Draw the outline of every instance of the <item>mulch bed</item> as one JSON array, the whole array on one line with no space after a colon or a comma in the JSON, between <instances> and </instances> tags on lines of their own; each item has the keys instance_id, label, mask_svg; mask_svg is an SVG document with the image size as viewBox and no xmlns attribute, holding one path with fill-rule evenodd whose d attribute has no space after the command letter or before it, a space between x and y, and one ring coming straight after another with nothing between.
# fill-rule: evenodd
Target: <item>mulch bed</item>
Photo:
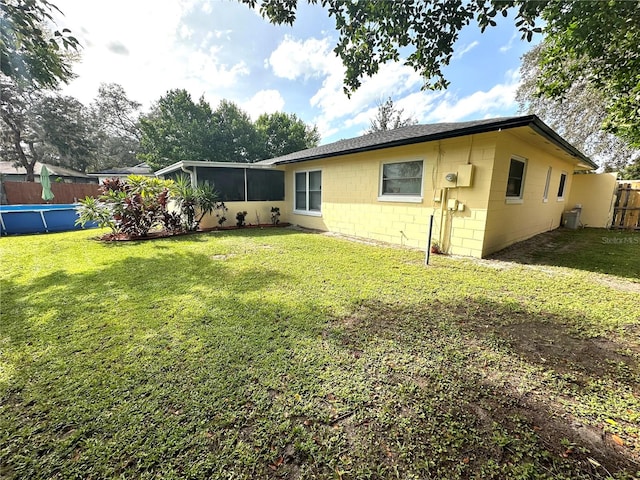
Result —
<instances>
[{"instance_id":1,"label":"mulch bed","mask_svg":"<svg viewBox=\"0 0 640 480\"><path fill-rule=\"evenodd\" d=\"M283 228L291 225L288 223L280 223L275 225L270 223L268 224L251 224L240 227L236 226L214 227L202 229L195 231L178 232L178 233L163 231L151 232L144 236L134 236L127 234L116 234L110 233L95 238L100 241L112 242L143 241L175 237L220 231L236 230L241 229L272 228Z\"/></svg>"}]
</instances>

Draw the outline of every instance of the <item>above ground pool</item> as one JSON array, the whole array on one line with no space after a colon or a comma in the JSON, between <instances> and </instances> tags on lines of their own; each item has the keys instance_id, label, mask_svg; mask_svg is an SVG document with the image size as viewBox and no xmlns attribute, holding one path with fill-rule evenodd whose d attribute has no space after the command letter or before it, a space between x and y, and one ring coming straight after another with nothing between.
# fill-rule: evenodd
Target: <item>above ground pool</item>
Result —
<instances>
[{"instance_id":1,"label":"above ground pool","mask_svg":"<svg viewBox=\"0 0 640 480\"><path fill-rule=\"evenodd\" d=\"M75 209L77 204L35 204L33 205L0 205L0 226L2 235L58 232L82 229L84 227L74 224L78 216ZM97 227L96 222L88 222L84 228L93 228Z\"/></svg>"}]
</instances>

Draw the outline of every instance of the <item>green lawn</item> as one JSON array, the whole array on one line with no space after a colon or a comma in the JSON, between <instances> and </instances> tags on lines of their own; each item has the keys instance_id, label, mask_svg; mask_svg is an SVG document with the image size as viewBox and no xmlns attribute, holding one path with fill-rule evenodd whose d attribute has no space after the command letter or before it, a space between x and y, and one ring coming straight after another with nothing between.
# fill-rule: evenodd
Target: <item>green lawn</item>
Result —
<instances>
[{"instance_id":1,"label":"green lawn","mask_svg":"<svg viewBox=\"0 0 640 480\"><path fill-rule=\"evenodd\" d=\"M426 268L420 251L380 247L286 229L252 229L178 237L157 241L105 244L94 241L95 231L1 238L0 407L0 479L194 478L239 479L270 478L313 479L632 478L640 476L640 327L640 244L620 243L627 253L612 274L597 273L605 248L580 256L578 269L572 269L569 255L556 267L548 261L535 265L434 256ZM580 242L579 232L570 232L567 242ZM617 234L598 231L600 238Z\"/></svg>"}]
</instances>

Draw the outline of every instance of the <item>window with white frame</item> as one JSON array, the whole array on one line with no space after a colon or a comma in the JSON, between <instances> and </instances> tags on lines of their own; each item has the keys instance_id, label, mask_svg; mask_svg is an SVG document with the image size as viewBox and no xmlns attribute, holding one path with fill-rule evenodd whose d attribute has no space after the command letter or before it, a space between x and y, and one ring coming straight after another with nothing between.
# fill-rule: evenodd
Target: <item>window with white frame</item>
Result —
<instances>
[{"instance_id":1,"label":"window with white frame","mask_svg":"<svg viewBox=\"0 0 640 480\"><path fill-rule=\"evenodd\" d=\"M547 173L544 190L543 197L543 202L547 202L548 200L548 194L550 185L550 181L552 172L552 167L549 167Z\"/></svg>"},{"instance_id":2,"label":"window with white frame","mask_svg":"<svg viewBox=\"0 0 640 480\"><path fill-rule=\"evenodd\" d=\"M507 201L521 201L523 197L526 168L526 160L512 157L510 163L506 193Z\"/></svg>"},{"instance_id":3,"label":"window with white frame","mask_svg":"<svg viewBox=\"0 0 640 480\"><path fill-rule=\"evenodd\" d=\"M322 181L322 172L319 170L301 171L295 172L295 200L294 211L301 213L314 214L319 215L321 211Z\"/></svg>"},{"instance_id":4,"label":"window with white frame","mask_svg":"<svg viewBox=\"0 0 640 480\"><path fill-rule=\"evenodd\" d=\"M395 198L399 200L418 199L422 197L423 160L413 161L385 163L382 166L380 188L380 200L385 200Z\"/></svg>"},{"instance_id":5,"label":"window with white frame","mask_svg":"<svg viewBox=\"0 0 640 480\"><path fill-rule=\"evenodd\" d=\"M558 192L557 196L559 201L563 200L564 198L566 187L567 174L566 172L562 172L560 176L560 180L559 185Z\"/></svg>"}]
</instances>

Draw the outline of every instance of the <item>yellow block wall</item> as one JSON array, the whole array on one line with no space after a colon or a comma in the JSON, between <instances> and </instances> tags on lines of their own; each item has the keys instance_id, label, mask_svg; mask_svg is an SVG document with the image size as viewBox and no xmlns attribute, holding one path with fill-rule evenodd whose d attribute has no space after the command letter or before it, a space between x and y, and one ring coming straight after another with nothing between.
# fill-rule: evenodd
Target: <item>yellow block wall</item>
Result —
<instances>
[{"instance_id":1,"label":"yellow block wall","mask_svg":"<svg viewBox=\"0 0 640 480\"><path fill-rule=\"evenodd\" d=\"M434 214L433 239L437 241L450 253L480 257L482 253L482 243L493 160L495 134L483 134L465 138L424 143L294 164L286 166L285 182L287 205L285 213L288 222L305 227L425 249L427 243L429 215ZM391 161L407 161L423 160L423 200L419 203L378 201L382 164ZM293 213L295 171L322 169L322 217ZM441 203L433 201L434 190L443 186L442 177L446 172L456 172L458 166L470 161L475 167L472 187L451 188L447 193L448 197L457 199L465 204L464 212L447 212L441 217Z\"/></svg>"},{"instance_id":2,"label":"yellow block wall","mask_svg":"<svg viewBox=\"0 0 640 480\"><path fill-rule=\"evenodd\" d=\"M227 219L223 226L234 226L236 223L236 213L243 211L247 211L247 215L245 218L245 224L258 224L256 223L266 224L271 223L271 213L270 211L272 207L279 207L281 212L280 221L285 222L289 221L283 211L287 209L286 204L289 202L283 201L253 201L249 202L224 202L228 210L225 215ZM218 226L218 219L214 214L208 215L204 217L200 225L201 228L212 228Z\"/></svg>"},{"instance_id":3,"label":"yellow block wall","mask_svg":"<svg viewBox=\"0 0 640 480\"><path fill-rule=\"evenodd\" d=\"M603 173L599 174L588 174L574 175L573 182L568 204L569 209L579 204L582 206L580 217L580 221L585 227L604 228L608 228L612 221L615 196L617 188L616 173Z\"/></svg>"},{"instance_id":4,"label":"yellow block wall","mask_svg":"<svg viewBox=\"0 0 640 480\"><path fill-rule=\"evenodd\" d=\"M496 147L495 166L491 188L485 236L482 254L484 256L543 232L557 228L560 224L563 211L573 207L568 205L572 186L574 165L552 154L518 138L508 131L498 132ZM510 161L513 155L527 159L526 166L522 204L507 204L506 193ZM564 200L558 200L557 196L561 172L567 173ZM552 166L552 171L547 202L542 201L548 168Z\"/></svg>"}]
</instances>

